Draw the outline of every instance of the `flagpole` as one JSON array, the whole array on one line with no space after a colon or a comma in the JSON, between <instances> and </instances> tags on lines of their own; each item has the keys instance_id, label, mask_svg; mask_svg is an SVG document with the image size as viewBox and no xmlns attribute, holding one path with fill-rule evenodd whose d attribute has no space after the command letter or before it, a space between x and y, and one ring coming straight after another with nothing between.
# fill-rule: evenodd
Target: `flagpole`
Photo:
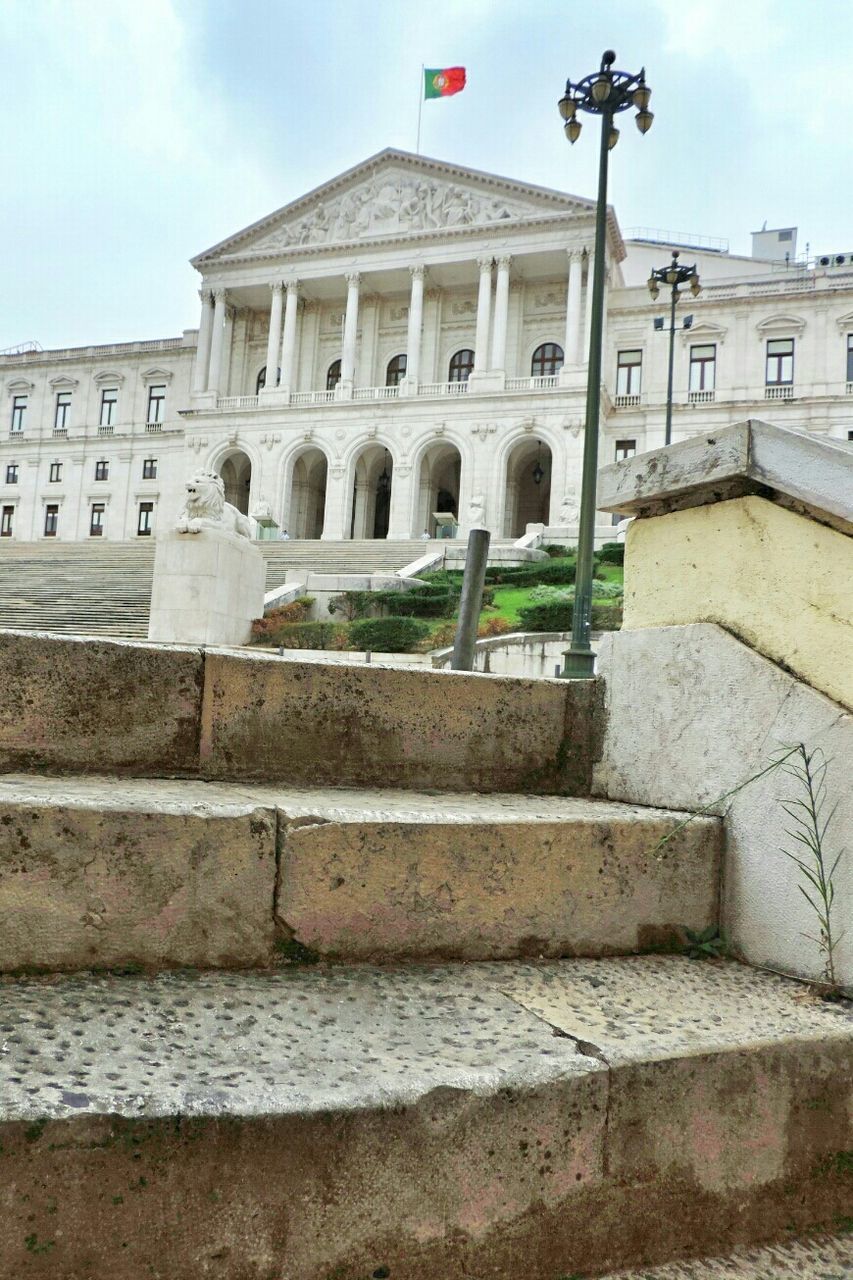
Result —
<instances>
[{"instance_id":1,"label":"flagpole","mask_svg":"<svg viewBox=\"0 0 853 1280\"><path fill-rule=\"evenodd\" d=\"M424 97L424 80L425 64L421 64L419 83L419 101L418 118L417 135L416 154L420 154L421 125L422 115L422 108Z\"/></svg>"}]
</instances>

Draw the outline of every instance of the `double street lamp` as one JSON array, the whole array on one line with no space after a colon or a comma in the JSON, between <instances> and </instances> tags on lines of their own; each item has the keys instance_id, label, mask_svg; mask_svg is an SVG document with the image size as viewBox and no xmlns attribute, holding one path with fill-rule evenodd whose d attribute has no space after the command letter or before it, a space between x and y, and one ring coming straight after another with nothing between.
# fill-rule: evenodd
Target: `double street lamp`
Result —
<instances>
[{"instance_id":1,"label":"double street lamp","mask_svg":"<svg viewBox=\"0 0 853 1280\"><path fill-rule=\"evenodd\" d=\"M615 52L608 50L603 54L600 69L575 84L567 80L565 93L558 104L566 135L573 145L583 130L578 111L601 116L600 156L592 288L592 302L579 531L571 646L566 652L562 676L566 678L591 678L594 673L594 657L590 641L602 352L602 341L606 236L608 154L619 139L619 130L614 123L614 116L632 107L637 109L636 124L642 135L651 127L653 115L648 109L651 91L646 84L644 68L636 75L614 70Z\"/></svg>"},{"instance_id":2,"label":"double street lamp","mask_svg":"<svg viewBox=\"0 0 853 1280\"><path fill-rule=\"evenodd\" d=\"M670 445L672 434L672 416L675 316L676 307L680 294L680 286L687 284L694 298L699 294L701 287L696 265L679 264L679 251L673 251L671 263L659 269L652 269L647 283L652 300L656 300L659 294L661 284L671 285L671 302L669 336L669 356L666 413L665 445ZM692 323L692 317L685 317L683 324L688 329ZM663 322L655 320L655 327L663 329Z\"/></svg>"}]
</instances>

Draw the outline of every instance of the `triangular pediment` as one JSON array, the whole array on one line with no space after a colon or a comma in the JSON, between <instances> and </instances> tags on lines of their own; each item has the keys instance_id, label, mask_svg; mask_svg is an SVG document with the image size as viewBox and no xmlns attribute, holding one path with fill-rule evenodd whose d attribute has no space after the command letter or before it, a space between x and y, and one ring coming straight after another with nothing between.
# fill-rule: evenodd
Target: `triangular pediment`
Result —
<instances>
[{"instance_id":1,"label":"triangular pediment","mask_svg":"<svg viewBox=\"0 0 853 1280\"><path fill-rule=\"evenodd\" d=\"M343 244L451 233L497 224L510 224L557 215L592 215L595 202L546 188L529 186L516 181L395 150L384 151L199 255L192 263L200 267L217 262L311 250Z\"/></svg>"}]
</instances>

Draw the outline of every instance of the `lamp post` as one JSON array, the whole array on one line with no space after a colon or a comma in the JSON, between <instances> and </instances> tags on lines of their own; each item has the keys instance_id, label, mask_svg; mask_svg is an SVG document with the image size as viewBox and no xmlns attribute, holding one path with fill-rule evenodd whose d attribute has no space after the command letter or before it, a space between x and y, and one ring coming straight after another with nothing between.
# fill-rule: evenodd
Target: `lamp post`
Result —
<instances>
[{"instance_id":1,"label":"lamp post","mask_svg":"<svg viewBox=\"0 0 853 1280\"><path fill-rule=\"evenodd\" d=\"M680 293L680 286L689 283L691 293L695 298L701 290L696 264L689 266L678 263L679 252L673 250L671 263L659 269L652 269L647 283L652 299L656 300L660 291L660 284L671 284L671 304L669 334L669 356L666 412L665 445L671 444L674 354L675 312ZM692 317L685 317L683 324L688 329L692 323ZM655 328L663 328L663 322L655 320Z\"/></svg>"},{"instance_id":2,"label":"lamp post","mask_svg":"<svg viewBox=\"0 0 853 1280\"><path fill-rule=\"evenodd\" d=\"M587 112L601 117L600 154L592 290L592 303L579 531L571 646L566 652L562 677L576 679L593 677L594 657L590 643L591 613L602 351L603 304L604 300L608 155L620 136L613 117L633 106L637 108L636 126L644 135L652 125L653 114L647 109L651 91L646 85L644 68L637 76L614 70L615 52L608 50L603 55L600 69L575 84L567 80L565 93L558 104L566 135L573 145L583 129L577 112Z\"/></svg>"}]
</instances>

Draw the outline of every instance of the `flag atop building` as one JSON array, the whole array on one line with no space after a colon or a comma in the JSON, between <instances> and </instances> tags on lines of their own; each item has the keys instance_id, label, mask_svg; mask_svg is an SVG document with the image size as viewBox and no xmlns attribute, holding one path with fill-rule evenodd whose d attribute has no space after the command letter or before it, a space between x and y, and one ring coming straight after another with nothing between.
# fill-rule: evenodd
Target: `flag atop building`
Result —
<instances>
[{"instance_id":1,"label":"flag atop building","mask_svg":"<svg viewBox=\"0 0 853 1280\"><path fill-rule=\"evenodd\" d=\"M424 98L428 99L453 95L461 91L466 86L466 71L464 67L451 67L442 69L424 69Z\"/></svg>"}]
</instances>

